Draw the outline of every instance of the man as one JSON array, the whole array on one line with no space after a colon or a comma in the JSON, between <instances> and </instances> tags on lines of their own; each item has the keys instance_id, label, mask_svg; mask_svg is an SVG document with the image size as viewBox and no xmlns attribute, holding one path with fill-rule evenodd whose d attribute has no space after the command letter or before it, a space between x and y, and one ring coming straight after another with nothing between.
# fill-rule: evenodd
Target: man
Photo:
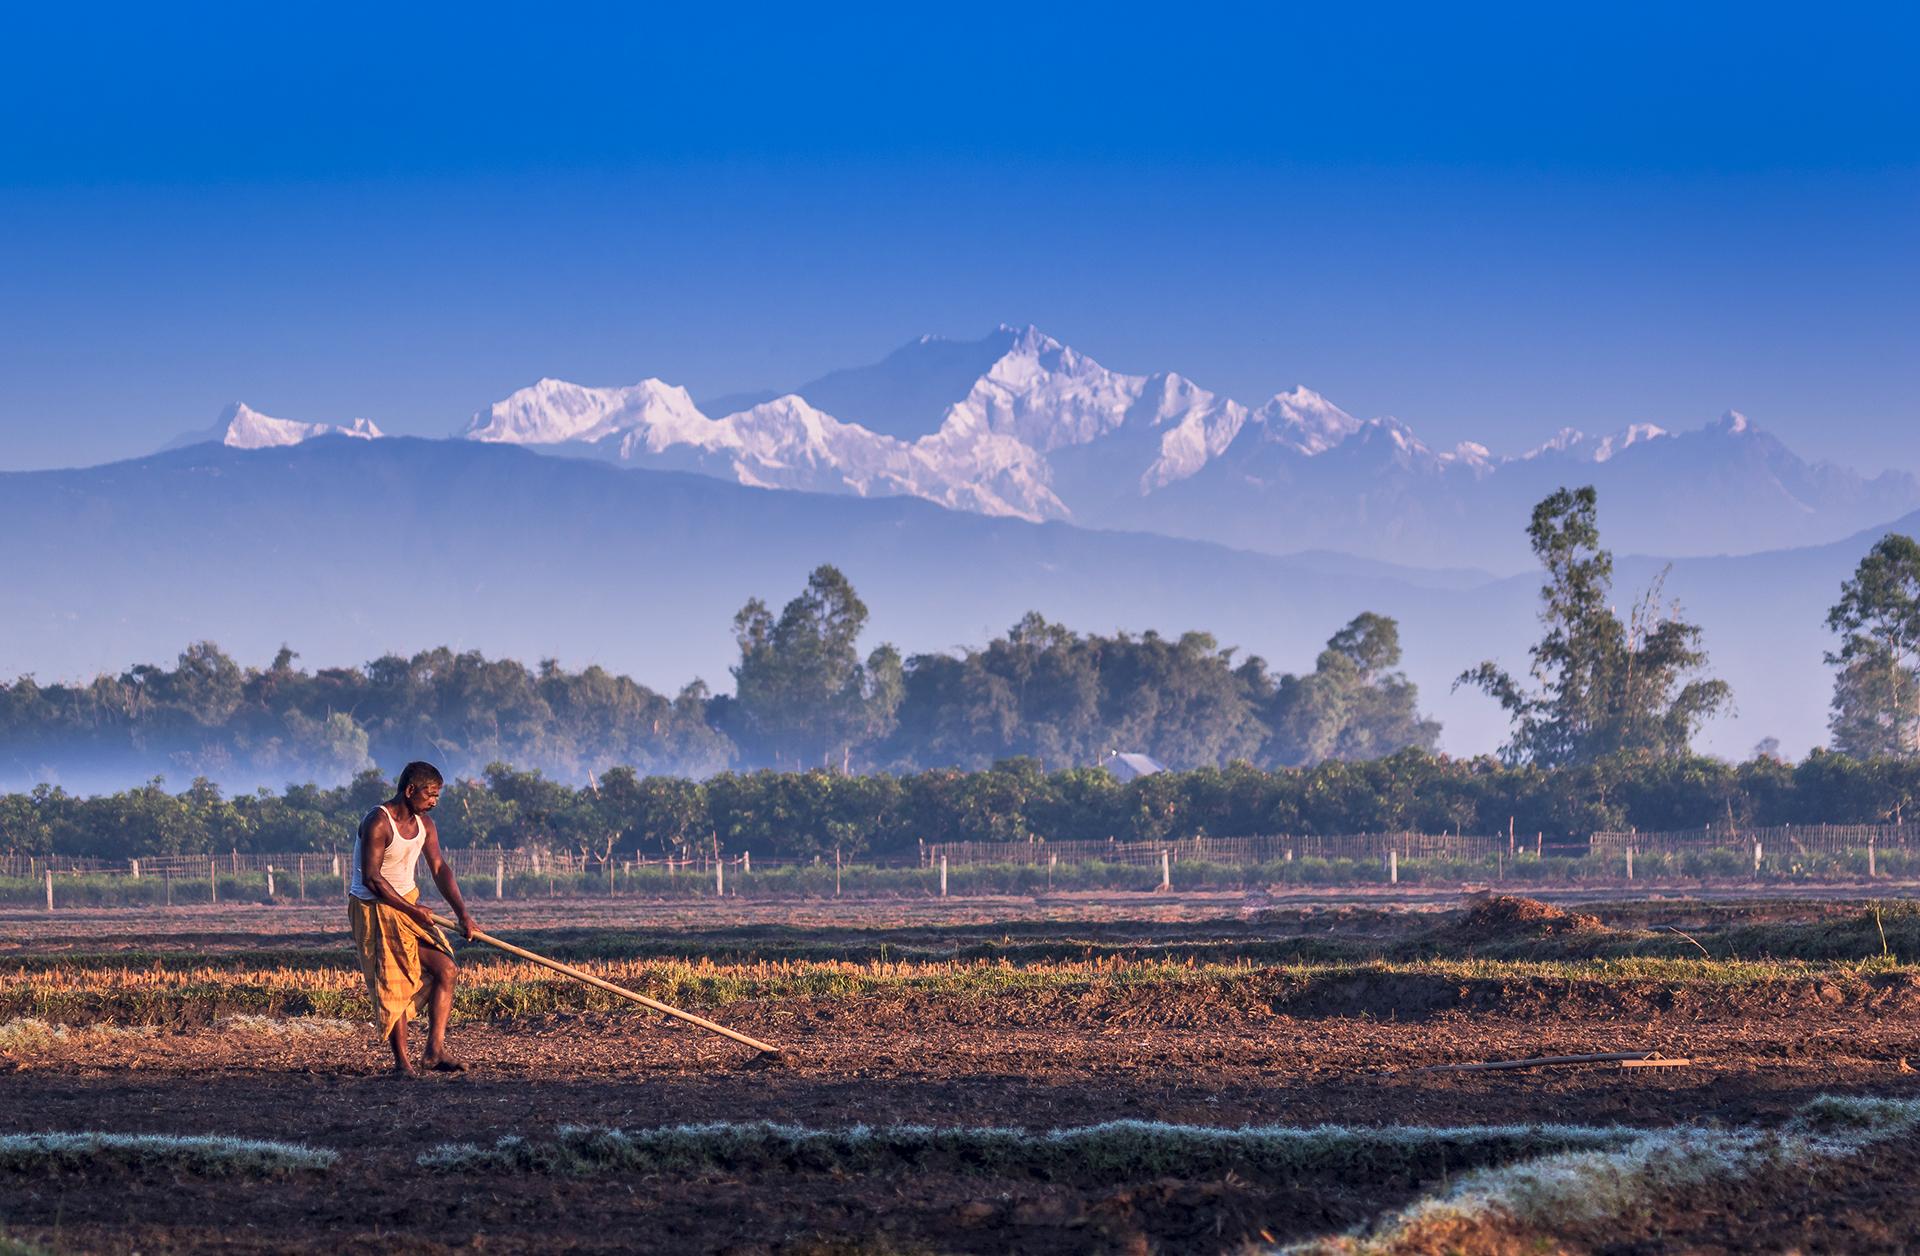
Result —
<instances>
[{"instance_id":1,"label":"man","mask_svg":"<svg viewBox=\"0 0 1920 1256\"><path fill-rule=\"evenodd\" d=\"M349 920L382 1035L392 1048L395 1073L411 1076L416 1072L408 1053L408 1020L425 1009L430 1022L423 1062L432 1071L463 1072L465 1065L447 1053L444 1037L453 998L456 971L451 945L419 903L414 868L423 856L440 892L452 908L469 941L476 927L465 907L451 867L442 857L436 825L430 814L438 803L444 780L430 763L410 762L401 773L394 797L367 814L358 828L349 893Z\"/></svg>"}]
</instances>

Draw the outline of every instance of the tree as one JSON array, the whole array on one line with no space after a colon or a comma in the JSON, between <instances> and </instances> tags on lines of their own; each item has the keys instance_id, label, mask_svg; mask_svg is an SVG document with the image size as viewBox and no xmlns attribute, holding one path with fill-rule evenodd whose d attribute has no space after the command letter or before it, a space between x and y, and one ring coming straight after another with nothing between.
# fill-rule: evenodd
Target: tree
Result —
<instances>
[{"instance_id":1,"label":"tree","mask_svg":"<svg viewBox=\"0 0 1920 1256\"><path fill-rule=\"evenodd\" d=\"M1684 754L1700 722L1729 703L1730 687L1716 679L1685 679L1706 664L1699 628L1680 619L1678 605L1660 605L1661 583L1656 581L1624 624L1608 603L1613 571L1611 554L1600 548L1595 489L1559 490L1535 506L1528 531L1532 549L1547 571L1541 619L1546 635L1530 650L1532 676L1538 687L1531 692L1490 660L1460 674L1454 685L1475 685L1497 699L1513 720L1513 736L1502 752L1508 759L1550 766L1586 763L1624 752L1663 755Z\"/></svg>"},{"instance_id":2,"label":"tree","mask_svg":"<svg viewBox=\"0 0 1920 1256\"><path fill-rule=\"evenodd\" d=\"M1430 751L1436 746L1440 725L1419 715L1417 687L1396 669L1402 656L1395 619L1365 611L1331 637L1310 676L1282 678L1273 705L1271 760L1291 766L1311 766L1330 759L1353 761L1376 759L1410 747Z\"/></svg>"},{"instance_id":3,"label":"tree","mask_svg":"<svg viewBox=\"0 0 1920 1256\"><path fill-rule=\"evenodd\" d=\"M777 621L758 598L750 600L735 617L734 629L741 662L732 669L738 695L728 713L737 715L743 738L763 749L776 765L850 767L852 752L890 729L904 689L900 654L889 645L881 645L862 662L855 646L869 614L846 577L832 565L821 565L810 575L805 591L786 605Z\"/></svg>"},{"instance_id":4,"label":"tree","mask_svg":"<svg viewBox=\"0 0 1920 1256\"><path fill-rule=\"evenodd\" d=\"M1920 751L1920 678L1916 677L1916 657L1920 655L1920 544L1908 536L1890 533L1876 543L1842 587L1840 600L1829 610L1826 624L1843 638L1839 650L1825 654L1827 664L1838 667L1830 723L1836 750L1857 757L1891 756L1910 757Z\"/></svg>"}]
</instances>

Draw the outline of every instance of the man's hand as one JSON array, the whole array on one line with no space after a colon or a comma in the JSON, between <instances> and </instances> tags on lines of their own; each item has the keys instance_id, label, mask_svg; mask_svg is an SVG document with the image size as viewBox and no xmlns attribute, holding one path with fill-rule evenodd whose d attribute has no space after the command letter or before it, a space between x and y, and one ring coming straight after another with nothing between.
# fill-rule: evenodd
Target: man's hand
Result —
<instances>
[{"instance_id":1,"label":"man's hand","mask_svg":"<svg viewBox=\"0 0 1920 1256\"><path fill-rule=\"evenodd\" d=\"M462 910L457 915L459 925L464 934L465 940L472 942L477 929L475 921L466 911Z\"/></svg>"},{"instance_id":2,"label":"man's hand","mask_svg":"<svg viewBox=\"0 0 1920 1256\"><path fill-rule=\"evenodd\" d=\"M422 928L430 932L436 927L432 912L428 909L414 904L411 908L413 917Z\"/></svg>"}]
</instances>

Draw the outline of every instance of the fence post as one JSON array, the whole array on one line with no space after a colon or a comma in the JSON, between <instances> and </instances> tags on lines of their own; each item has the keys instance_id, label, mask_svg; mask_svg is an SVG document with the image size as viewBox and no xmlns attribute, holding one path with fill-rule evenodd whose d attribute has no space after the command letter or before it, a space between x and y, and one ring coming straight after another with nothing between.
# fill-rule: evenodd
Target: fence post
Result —
<instances>
[{"instance_id":1,"label":"fence post","mask_svg":"<svg viewBox=\"0 0 1920 1256\"><path fill-rule=\"evenodd\" d=\"M1543 850L1543 833L1537 831L1536 836L1536 859L1542 858Z\"/></svg>"},{"instance_id":2,"label":"fence post","mask_svg":"<svg viewBox=\"0 0 1920 1256\"><path fill-rule=\"evenodd\" d=\"M171 883L173 879L171 869L167 869L163 874L165 890L165 904L168 908L172 906L172 898Z\"/></svg>"},{"instance_id":3,"label":"fence post","mask_svg":"<svg viewBox=\"0 0 1920 1256\"><path fill-rule=\"evenodd\" d=\"M340 861L340 857L337 851L331 855L331 875L336 878L341 877Z\"/></svg>"},{"instance_id":4,"label":"fence post","mask_svg":"<svg viewBox=\"0 0 1920 1256\"><path fill-rule=\"evenodd\" d=\"M1869 834L1867 846L1868 875L1871 880L1877 876L1875 853L1875 844L1873 836Z\"/></svg>"},{"instance_id":5,"label":"fence post","mask_svg":"<svg viewBox=\"0 0 1920 1256\"><path fill-rule=\"evenodd\" d=\"M751 870L751 851L744 851L742 858L743 862L742 871L743 875L750 874Z\"/></svg>"},{"instance_id":6,"label":"fence post","mask_svg":"<svg viewBox=\"0 0 1920 1256\"><path fill-rule=\"evenodd\" d=\"M840 848L836 845L835 856L835 895L837 899L841 894L842 856Z\"/></svg>"},{"instance_id":7,"label":"fence post","mask_svg":"<svg viewBox=\"0 0 1920 1256\"><path fill-rule=\"evenodd\" d=\"M1631 844L1625 847L1626 853L1626 879L1630 881L1634 879L1634 850Z\"/></svg>"},{"instance_id":8,"label":"fence post","mask_svg":"<svg viewBox=\"0 0 1920 1256\"><path fill-rule=\"evenodd\" d=\"M716 892L717 897L724 896L724 861L716 857L714 861Z\"/></svg>"},{"instance_id":9,"label":"fence post","mask_svg":"<svg viewBox=\"0 0 1920 1256\"><path fill-rule=\"evenodd\" d=\"M140 879L140 861L136 858L130 860L130 867L132 879L136 880Z\"/></svg>"},{"instance_id":10,"label":"fence post","mask_svg":"<svg viewBox=\"0 0 1920 1256\"><path fill-rule=\"evenodd\" d=\"M503 852L496 856L495 895L496 900L502 899L504 895L504 870L505 862Z\"/></svg>"},{"instance_id":11,"label":"fence post","mask_svg":"<svg viewBox=\"0 0 1920 1256\"><path fill-rule=\"evenodd\" d=\"M217 861L210 859L209 866L210 904L217 903Z\"/></svg>"},{"instance_id":12,"label":"fence post","mask_svg":"<svg viewBox=\"0 0 1920 1256\"><path fill-rule=\"evenodd\" d=\"M1170 852L1163 848L1161 852L1162 877L1160 889L1166 891L1171 890L1170 861Z\"/></svg>"},{"instance_id":13,"label":"fence post","mask_svg":"<svg viewBox=\"0 0 1920 1256\"><path fill-rule=\"evenodd\" d=\"M266 896L269 903L273 898L275 893L274 870L272 864L267 864L265 869L266 877Z\"/></svg>"},{"instance_id":14,"label":"fence post","mask_svg":"<svg viewBox=\"0 0 1920 1256\"><path fill-rule=\"evenodd\" d=\"M305 898L304 877L304 854L297 856L298 899L304 903Z\"/></svg>"},{"instance_id":15,"label":"fence post","mask_svg":"<svg viewBox=\"0 0 1920 1256\"><path fill-rule=\"evenodd\" d=\"M50 865L45 871L45 888L46 910L51 913L54 909L53 874Z\"/></svg>"},{"instance_id":16,"label":"fence post","mask_svg":"<svg viewBox=\"0 0 1920 1256\"><path fill-rule=\"evenodd\" d=\"M1397 855L1397 850L1390 849L1387 858L1387 869L1390 884L1397 884L1398 880Z\"/></svg>"},{"instance_id":17,"label":"fence post","mask_svg":"<svg viewBox=\"0 0 1920 1256\"><path fill-rule=\"evenodd\" d=\"M939 890L941 898L948 897L948 860L946 855L942 852L939 862Z\"/></svg>"},{"instance_id":18,"label":"fence post","mask_svg":"<svg viewBox=\"0 0 1920 1256\"><path fill-rule=\"evenodd\" d=\"M1761 868L1763 854L1762 843L1758 841L1754 842L1753 861L1753 870L1755 874L1758 874Z\"/></svg>"}]
</instances>

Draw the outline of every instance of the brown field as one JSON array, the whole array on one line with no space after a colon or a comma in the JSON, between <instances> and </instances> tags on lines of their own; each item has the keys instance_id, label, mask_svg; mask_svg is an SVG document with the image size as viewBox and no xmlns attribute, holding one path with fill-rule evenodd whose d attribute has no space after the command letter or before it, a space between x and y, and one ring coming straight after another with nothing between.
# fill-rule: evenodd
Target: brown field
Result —
<instances>
[{"instance_id":1,"label":"brown field","mask_svg":"<svg viewBox=\"0 0 1920 1256\"><path fill-rule=\"evenodd\" d=\"M783 1067L744 1068L751 1051L463 947L465 994L451 1040L475 1067L465 1076L389 1079L333 908L227 908L0 915L0 1135L49 1131L219 1135L288 1141L340 1153L330 1169L219 1176L164 1161L0 1162L0 1227L10 1239L50 1251L621 1250L771 1252L1242 1251L1338 1235L1454 1186L1473 1159L1330 1156L1312 1163L1126 1167L1064 1160L1035 1165L904 1160L856 1167L795 1157L583 1172L489 1164L439 1171L416 1162L436 1145L553 1138L563 1124L641 1131L683 1124L768 1121L830 1132L857 1125L1074 1129L1127 1118L1203 1127L1583 1125L1779 1131L1820 1094L1920 1100L1920 915L1841 899L1588 902L1571 909L1313 894L1273 900L1145 895L899 903L691 904L506 902L480 911L483 925L783 1045ZM1498 1216L1408 1238L1399 1250L1898 1250L1920 1231L1914 1135L1813 1164L1777 1157L1728 1179L1646 1178L1628 1209L1604 1216ZM1640 1070L1600 1064L1479 1072L1425 1072L1433 1065L1607 1051L1655 1051L1693 1064Z\"/></svg>"}]
</instances>

